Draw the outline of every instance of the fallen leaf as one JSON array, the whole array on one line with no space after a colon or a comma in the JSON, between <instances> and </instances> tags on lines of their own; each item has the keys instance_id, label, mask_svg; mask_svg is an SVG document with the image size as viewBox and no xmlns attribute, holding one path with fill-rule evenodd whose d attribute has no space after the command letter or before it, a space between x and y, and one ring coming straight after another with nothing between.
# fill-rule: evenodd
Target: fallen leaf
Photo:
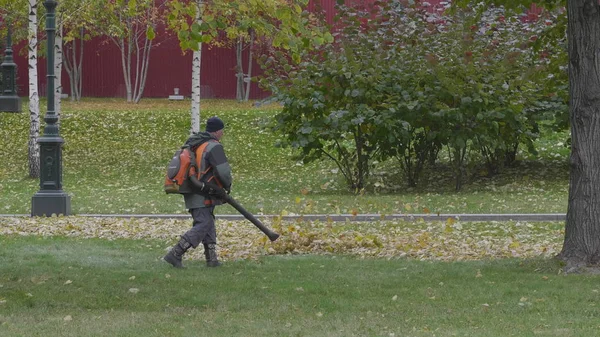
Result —
<instances>
[{"instance_id":1,"label":"fallen leaf","mask_svg":"<svg viewBox=\"0 0 600 337\"><path fill-rule=\"evenodd\" d=\"M136 276L132 276L128 279L131 280L135 280Z\"/></svg>"},{"instance_id":2,"label":"fallen leaf","mask_svg":"<svg viewBox=\"0 0 600 337\"><path fill-rule=\"evenodd\" d=\"M64 321L72 321L73 319L71 315L68 315L64 317L63 320Z\"/></svg>"},{"instance_id":3,"label":"fallen leaf","mask_svg":"<svg viewBox=\"0 0 600 337\"><path fill-rule=\"evenodd\" d=\"M71 280L68 280L63 284L66 285L72 284L72 281Z\"/></svg>"},{"instance_id":4,"label":"fallen leaf","mask_svg":"<svg viewBox=\"0 0 600 337\"><path fill-rule=\"evenodd\" d=\"M396 301L398 297L399 296L395 295L392 297L392 301Z\"/></svg>"},{"instance_id":5,"label":"fallen leaf","mask_svg":"<svg viewBox=\"0 0 600 337\"><path fill-rule=\"evenodd\" d=\"M130 293L137 294L139 291L139 289L137 288L130 288L129 291Z\"/></svg>"}]
</instances>

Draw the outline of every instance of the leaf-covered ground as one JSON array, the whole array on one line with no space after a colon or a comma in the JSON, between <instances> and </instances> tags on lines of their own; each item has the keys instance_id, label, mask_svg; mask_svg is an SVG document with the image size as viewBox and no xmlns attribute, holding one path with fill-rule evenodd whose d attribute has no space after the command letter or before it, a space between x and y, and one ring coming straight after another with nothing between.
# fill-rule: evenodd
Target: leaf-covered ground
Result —
<instances>
[{"instance_id":1,"label":"leaf-covered ground","mask_svg":"<svg viewBox=\"0 0 600 337\"><path fill-rule=\"evenodd\" d=\"M407 187L396 159L379 163L374 167L366 191L358 194L348 190L338 170L331 160L309 163L298 161L293 150L273 146L281 136L271 132L267 126L281 107L275 104L260 107L224 100L203 100L202 120L214 114L222 117L227 126L223 142L232 167L234 180L232 194L252 214L280 214L285 211L297 214L451 213L566 213L569 170L568 161L567 133L546 131L535 145L540 155L534 156L521 148L518 155L518 162L490 178L481 167L470 167L469 181L460 192L455 192L455 185L446 151L440 151L440 161L425 172L416 189ZM63 190L70 195L73 214L182 214L186 213L181 196L165 195L163 188L165 168L175 151L187 138L189 127L189 101L175 102L152 98L134 106L119 99L86 99L79 103L63 102L61 116L61 135L65 141L63 145ZM30 214L31 198L39 189L39 179L28 178L28 152L29 116L25 114L0 114L0 158L5 159L0 162L0 214ZM232 207L221 207L220 213L238 214Z\"/></svg>"},{"instance_id":2,"label":"leaf-covered ground","mask_svg":"<svg viewBox=\"0 0 600 337\"><path fill-rule=\"evenodd\" d=\"M249 222L217 220L219 256L223 260L254 259L262 255L289 254L340 254L371 258L406 258L422 260L454 261L505 258L551 257L559 253L564 235L562 223L514 222L460 222L449 219L444 222L415 222L393 221L361 223L349 222L344 223L330 222L283 222L276 218L272 220L265 220L264 224L282 235L276 242L271 242ZM147 240L140 247L167 250L190 225L191 220L170 219L63 217L39 218L14 217L0 219L0 235L31 235L76 237L81 238L124 239ZM203 259L202 248L185 255L190 259Z\"/></svg>"}]
</instances>

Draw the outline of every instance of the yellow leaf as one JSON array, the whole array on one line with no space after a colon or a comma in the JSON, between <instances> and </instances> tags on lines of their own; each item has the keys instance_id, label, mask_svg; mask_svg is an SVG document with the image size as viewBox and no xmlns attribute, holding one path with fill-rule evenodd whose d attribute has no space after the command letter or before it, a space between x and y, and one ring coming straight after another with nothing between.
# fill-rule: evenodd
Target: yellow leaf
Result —
<instances>
[{"instance_id":1,"label":"yellow leaf","mask_svg":"<svg viewBox=\"0 0 600 337\"><path fill-rule=\"evenodd\" d=\"M303 200L299 197L295 197L297 198L295 200L296 204L298 204Z\"/></svg>"},{"instance_id":2,"label":"yellow leaf","mask_svg":"<svg viewBox=\"0 0 600 337\"><path fill-rule=\"evenodd\" d=\"M412 206L409 204L405 204L405 208L407 211L411 211L412 210Z\"/></svg>"},{"instance_id":3,"label":"yellow leaf","mask_svg":"<svg viewBox=\"0 0 600 337\"><path fill-rule=\"evenodd\" d=\"M430 209L426 207L424 207L423 210L424 213L427 214L431 213Z\"/></svg>"},{"instance_id":4,"label":"yellow leaf","mask_svg":"<svg viewBox=\"0 0 600 337\"><path fill-rule=\"evenodd\" d=\"M355 209L352 210L352 214L355 218L356 217L358 213L359 212Z\"/></svg>"}]
</instances>

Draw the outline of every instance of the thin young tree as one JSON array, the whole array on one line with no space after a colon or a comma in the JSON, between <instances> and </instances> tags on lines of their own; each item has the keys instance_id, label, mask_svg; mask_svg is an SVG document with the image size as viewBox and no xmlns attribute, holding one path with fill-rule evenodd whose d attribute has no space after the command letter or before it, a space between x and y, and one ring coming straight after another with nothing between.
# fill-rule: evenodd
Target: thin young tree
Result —
<instances>
[{"instance_id":1,"label":"thin young tree","mask_svg":"<svg viewBox=\"0 0 600 337\"><path fill-rule=\"evenodd\" d=\"M40 132L40 111L38 85L37 62L38 38L37 40L38 30L37 14L38 8L38 0L28 0L28 64L29 86L29 103L30 127L28 147L29 175L32 178L39 178L40 172L40 154L37 142Z\"/></svg>"},{"instance_id":2,"label":"thin young tree","mask_svg":"<svg viewBox=\"0 0 600 337\"><path fill-rule=\"evenodd\" d=\"M94 0L94 8L96 9L95 28L109 39L120 50L122 72L126 89L126 98L128 102L138 103L142 98L146 82L151 53L156 35L155 28L161 21L163 16L162 9L155 0L114 0L108 1Z\"/></svg>"},{"instance_id":3,"label":"thin young tree","mask_svg":"<svg viewBox=\"0 0 600 337\"><path fill-rule=\"evenodd\" d=\"M60 10L60 22L62 30L63 54L62 52L63 64L69 78L70 88L70 101L80 101L82 94L82 70L84 50L84 43L95 35L96 30L89 28L95 24L96 16L94 2L86 0L62 0Z\"/></svg>"},{"instance_id":4,"label":"thin young tree","mask_svg":"<svg viewBox=\"0 0 600 337\"><path fill-rule=\"evenodd\" d=\"M305 0L270 0L260 1L242 0L238 1L216 0L208 2L202 0L190 1L182 1L174 0L169 3L168 19L169 27L176 32L183 51L191 50L195 52L193 58L193 69L197 69L198 80L193 79L192 90L196 85L198 90L192 93L192 124L191 131L198 130L197 123L200 111L200 72L201 58L200 54L203 44L224 45L224 41L218 40L220 33L225 33L229 41L238 41L240 37L252 36L251 40L262 36L273 47L289 52L292 58L296 58L300 46L308 40L308 44L321 43L334 40L329 32L318 30L310 25L304 13L304 9L309 2ZM249 93L250 83L243 79L251 77L251 66L249 66L247 75L243 73L243 67L238 67L237 74L247 86L244 93L238 97L247 100ZM252 56L250 52L248 63L252 64ZM241 55L237 62L241 62Z\"/></svg>"}]
</instances>

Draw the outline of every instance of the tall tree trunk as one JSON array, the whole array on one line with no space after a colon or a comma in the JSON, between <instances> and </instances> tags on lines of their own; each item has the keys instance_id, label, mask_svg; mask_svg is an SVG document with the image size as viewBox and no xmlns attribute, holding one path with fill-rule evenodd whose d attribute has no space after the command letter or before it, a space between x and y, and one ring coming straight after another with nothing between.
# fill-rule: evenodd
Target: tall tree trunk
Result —
<instances>
[{"instance_id":1,"label":"tall tree trunk","mask_svg":"<svg viewBox=\"0 0 600 337\"><path fill-rule=\"evenodd\" d=\"M132 102L133 98L132 92L131 77L131 40L127 38L127 44L125 43L125 39L120 39L119 43L118 45L121 51L122 70L123 72L124 80L126 88L126 96L127 102Z\"/></svg>"},{"instance_id":2,"label":"tall tree trunk","mask_svg":"<svg viewBox=\"0 0 600 337\"><path fill-rule=\"evenodd\" d=\"M236 90L236 98L238 101L242 101L244 97L244 73L242 56L243 48L243 38L240 36L236 45L236 81L237 85Z\"/></svg>"},{"instance_id":3,"label":"tall tree trunk","mask_svg":"<svg viewBox=\"0 0 600 337\"><path fill-rule=\"evenodd\" d=\"M128 36L125 38L118 39L110 38L118 47L121 53L121 62L124 80L126 88L126 96L127 102L131 102L138 103L142 98L147 76L149 66L150 54L153 45L153 41L146 36L146 30L142 31L136 28L134 23L130 20L127 24ZM132 70L132 58L135 57L135 68ZM139 46L140 39L143 39L145 45Z\"/></svg>"},{"instance_id":4,"label":"tall tree trunk","mask_svg":"<svg viewBox=\"0 0 600 337\"><path fill-rule=\"evenodd\" d=\"M32 178L39 178L40 172L40 154L39 147L37 143L40 131L40 114L38 88L37 63L37 0L29 0L28 31L29 40L28 47L28 64L29 86L29 101L30 127L28 147L29 175Z\"/></svg>"},{"instance_id":5,"label":"tall tree trunk","mask_svg":"<svg viewBox=\"0 0 600 337\"><path fill-rule=\"evenodd\" d=\"M60 127L61 102L62 88L62 75L63 56L63 41L62 37L63 33L62 27L62 22L59 22L56 29L54 50L55 60L54 70L55 76L54 80L55 90L54 94L55 100L55 111L58 118L59 118L56 124Z\"/></svg>"},{"instance_id":6,"label":"tall tree trunk","mask_svg":"<svg viewBox=\"0 0 600 337\"><path fill-rule=\"evenodd\" d=\"M244 101L246 102L249 100L251 84L252 73L253 55L254 34L254 30L251 30L250 35L249 43L248 64L248 69L245 94Z\"/></svg>"},{"instance_id":7,"label":"tall tree trunk","mask_svg":"<svg viewBox=\"0 0 600 337\"><path fill-rule=\"evenodd\" d=\"M65 44L63 50L65 51L63 54L64 58L63 58L65 69L69 76L71 101L80 101L82 92L81 93L82 85L82 66L84 42L84 29L82 26L79 33L79 39L75 39ZM79 40L79 50L77 47L77 42Z\"/></svg>"},{"instance_id":8,"label":"tall tree trunk","mask_svg":"<svg viewBox=\"0 0 600 337\"><path fill-rule=\"evenodd\" d=\"M150 54L153 42L153 41L146 36L144 31L143 35L144 37L144 45L141 49L139 46L139 36L142 35L139 31L137 36L135 36L136 56L135 86L134 87L134 102L138 103L142 98L147 76L149 66Z\"/></svg>"},{"instance_id":9,"label":"tall tree trunk","mask_svg":"<svg viewBox=\"0 0 600 337\"><path fill-rule=\"evenodd\" d=\"M600 75L597 71L600 54L600 6L597 0L567 0L568 23L570 103L569 101L572 140L570 162L570 177L568 207L563 248L558 257L567 263L566 271L576 271L585 266L600 266Z\"/></svg>"},{"instance_id":10,"label":"tall tree trunk","mask_svg":"<svg viewBox=\"0 0 600 337\"><path fill-rule=\"evenodd\" d=\"M193 52L192 65L192 82L191 89L192 87L191 98L191 121L190 134L200 131L200 124L201 80L201 65L202 43L198 42L198 50ZM197 8L195 21L200 25L202 24L202 16L204 8L204 2L201 0L196 1Z\"/></svg>"},{"instance_id":11,"label":"tall tree trunk","mask_svg":"<svg viewBox=\"0 0 600 337\"><path fill-rule=\"evenodd\" d=\"M201 56L202 44L198 43L199 50L193 52L192 67L192 81L191 104L191 123L190 134L195 133L200 131L200 124L201 82L200 76L201 72Z\"/></svg>"}]
</instances>

